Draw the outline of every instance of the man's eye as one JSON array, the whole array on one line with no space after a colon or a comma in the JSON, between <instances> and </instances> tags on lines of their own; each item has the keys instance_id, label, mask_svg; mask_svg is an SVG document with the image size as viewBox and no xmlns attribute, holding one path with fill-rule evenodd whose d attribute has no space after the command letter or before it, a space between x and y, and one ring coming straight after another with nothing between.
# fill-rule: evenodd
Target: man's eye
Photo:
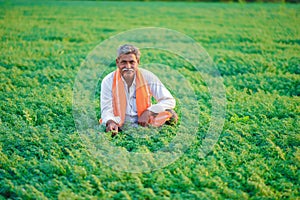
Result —
<instances>
[{"instance_id":1,"label":"man's eye","mask_svg":"<svg viewBox=\"0 0 300 200\"><path fill-rule=\"evenodd\" d=\"M135 61L130 61L130 64L135 64Z\"/></svg>"}]
</instances>

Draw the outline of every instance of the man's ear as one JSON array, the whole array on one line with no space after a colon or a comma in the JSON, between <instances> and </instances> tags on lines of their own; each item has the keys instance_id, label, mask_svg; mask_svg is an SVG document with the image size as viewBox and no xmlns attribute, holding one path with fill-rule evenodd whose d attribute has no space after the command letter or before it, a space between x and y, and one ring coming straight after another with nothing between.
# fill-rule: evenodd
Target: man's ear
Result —
<instances>
[{"instance_id":1,"label":"man's ear","mask_svg":"<svg viewBox=\"0 0 300 200\"><path fill-rule=\"evenodd\" d=\"M137 63L140 64L140 59L137 59Z\"/></svg>"}]
</instances>

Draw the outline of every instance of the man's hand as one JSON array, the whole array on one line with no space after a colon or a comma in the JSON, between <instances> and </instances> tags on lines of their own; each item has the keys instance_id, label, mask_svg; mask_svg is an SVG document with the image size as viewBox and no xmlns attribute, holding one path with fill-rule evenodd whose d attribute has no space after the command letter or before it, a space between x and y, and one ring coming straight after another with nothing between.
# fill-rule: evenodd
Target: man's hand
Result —
<instances>
[{"instance_id":1,"label":"man's hand","mask_svg":"<svg viewBox=\"0 0 300 200\"><path fill-rule=\"evenodd\" d=\"M118 132L118 127L117 123L112 120L108 120L106 124L106 132L112 132L112 136L115 136Z\"/></svg>"},{"instance_id":2,"label":"man's hand","mask_svg":"<svg viewBox=\"0 0 300 200\"><path fill-rule=\"evenodd\" d=\"M151 117L154 117L155 113L152 112L148 110L145 110L139 118L138 120L138 124L144 127L148 125Z\"/></svg>"}]
</instances>

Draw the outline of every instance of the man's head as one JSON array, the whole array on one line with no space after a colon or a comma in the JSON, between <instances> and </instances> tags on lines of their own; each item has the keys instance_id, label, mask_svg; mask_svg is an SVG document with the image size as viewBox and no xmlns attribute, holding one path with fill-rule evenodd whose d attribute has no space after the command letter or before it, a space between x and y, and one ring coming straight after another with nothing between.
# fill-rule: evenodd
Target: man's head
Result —
<instances>
[{"instance_id":1,"label":"man's head","mask_svg":"<svg viewBox=\"0 0 300 200\"><path fill-rule=\"evenodd\" d=\"M128 44L124 44L126 45L123 45L118 48L117 57L118 59L121 55L128 54L134 54L139 61L140 57L140 50L136 47L132 45Z\"/></svg>"},{"instance_id":2,"label":"man's head","mask_svg":"<svg viewBox=\"0 0 300 200\"><path fill-rule=\"evenodd\" d=\"M140 52L138 48L132 45L127 44L120 46L118 49L116 62L117 66L121 72L122 76L125 78L130 78L134 77L135 72L137 69L138 65L140 61Z\"/></svg>"}]
</instances>

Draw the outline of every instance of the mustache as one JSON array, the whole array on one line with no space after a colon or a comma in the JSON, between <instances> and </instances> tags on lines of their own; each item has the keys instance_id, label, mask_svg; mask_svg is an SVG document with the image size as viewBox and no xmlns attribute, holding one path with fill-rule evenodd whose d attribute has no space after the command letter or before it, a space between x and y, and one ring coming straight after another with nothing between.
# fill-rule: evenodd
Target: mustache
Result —
<instances>
[{"instance_id":1,"label":"mustache","mask_svg":"<svg viewBox=\"0 0 300 200\"><path fill-rule=\"evenodd\" d=\"M134 69L130 68L124 68L123 67L122 72L126 71L130 71L134 72Z\"/></svg>"}]
</instances>

